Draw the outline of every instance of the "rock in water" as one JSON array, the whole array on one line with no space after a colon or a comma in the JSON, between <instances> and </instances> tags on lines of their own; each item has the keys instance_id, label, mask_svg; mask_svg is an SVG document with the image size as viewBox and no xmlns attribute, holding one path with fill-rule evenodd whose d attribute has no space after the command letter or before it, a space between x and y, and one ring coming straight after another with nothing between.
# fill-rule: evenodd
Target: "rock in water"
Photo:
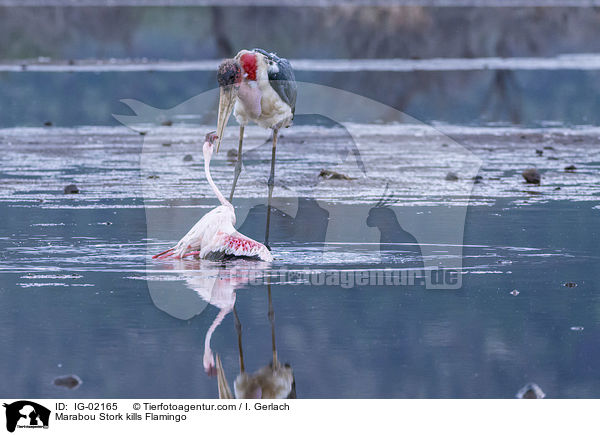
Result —
<instances>
[{"instance_id":1,"label":"rock in water","mask_svg":"<svg viewBox=\"0 0 600 435\"><path fill-rule=\"evenodd\" d=\"M516 393L516 398L521 399L543 399L546 395L537 384L533 383L528 383Z\"/></svg>"},{"instance_id":2,"label":"rock in water","mask_svg":"<svg viewBox=\"0 0 600 435\"><path fill-rule=\"evenodd\" d=\"M339 173L335 171L328 170L322 169L320 173L319 172L319 177L322 177L328 180L354 180L355 178L350 177L344 174Z\"/></svg>"},{"instance_id":3,"label":"rock in water","mask_svg":"<svg viewBox=\"0 0 600 435\"><path fill-rule=\"evenodd\" d=\"M528 168L522 172L522 176L523 176L527 183L534 184L540 184L541 180L541 176L537 169L533 168Z\"/></svg>"},{"instance_id":4,"label":"rock in water","mask_svg":"<svg viewBox=\"0 0 600 435\"><path fill-rule=\"evenodd\" d=\"M188 162L193 160L193 156L190 154L188 154L184 156L183 161Z\"/></svg>"},{"instance_id":5,"label":"rock in water","mask_svg":"<svg viewBox=\"0 0 600 435\"><path fill-rule=\"evenodd\" d=\"M80 386L83 381L76 375L68 375L64 376L58 377L54 379L54 385L60 387L64 387L70 389L74 389Z\"/></svg>"},{"instance_id":6,"label":"rock in water","mask_svg":"<svg viewBox=\"0 0 600 435\"><path fill-rule=\"evenodd\" d=\"M458 175L456 173L452 172L448 172L445 177L445 180L448 181L458 181L459 179Z\"/></svg>"},{"instance_id":7,"label":"rock in water","mask_svg":"<svg viewBox=\"0 0 600 435\"><path fill-rule=\"evenodd\" d=\"M74 184L71 184L64 187L64 194L78 194L79 192L79 191L78 187Z\"/></svg>"},{"instance_id":8,"label":"rock in water","mask_svg":"<svg viewBox=\"0 0 600 435\"><path fill-rule=\"evenodd\" d=\"M238 159L238 154L237 150L233 149L229 149L227 152L227 158L228 162L232 163L236 163Z\"/></svg>"},{"instance_id":9,"label":"rock in water","mask_svg":"<svg viewBox=\"0 0 600 435\"><path fill-rule=\"evenodd\" d=\"M577 169L575 165L570 165L564 168L566 172L573 172Z\"/></svg>"}]
</instances>

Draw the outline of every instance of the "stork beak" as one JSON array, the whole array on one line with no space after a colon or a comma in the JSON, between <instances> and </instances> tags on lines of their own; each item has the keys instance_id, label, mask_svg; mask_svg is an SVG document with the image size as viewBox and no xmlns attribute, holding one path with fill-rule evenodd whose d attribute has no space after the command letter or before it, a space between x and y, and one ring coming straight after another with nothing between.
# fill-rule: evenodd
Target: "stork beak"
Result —
<instances>
[{"instance_id":1,"label":"stork beak","mask_svg":"<svg viewBox=\"0 0 600 435\"><path fill-rule=\"evenodd\" d=\"M218 389L219 399L232 399L233 397L226 378L224 370L222 366L221 360L218 354L216 356L216 365L218 384Z\"/></svg>"},{"instance_id":2,"label":"stork beak","mask_svg":"<svg viewBox=\"0 0 600 435\"><path fill-rule=\"evenodd\" d=\"M217 136L216 151L218 152L221 141L223 137L223 133L233 109L237 88L233 85L220 87L220 93L217 128L216 134Z\"/></svg>"}]
</instances>

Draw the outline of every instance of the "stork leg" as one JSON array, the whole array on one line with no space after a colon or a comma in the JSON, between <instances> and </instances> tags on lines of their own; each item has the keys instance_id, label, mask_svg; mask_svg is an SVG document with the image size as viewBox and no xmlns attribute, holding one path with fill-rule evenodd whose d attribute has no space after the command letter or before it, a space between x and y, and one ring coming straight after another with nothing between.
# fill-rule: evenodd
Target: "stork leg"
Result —
<instances>
[{"instance_id":1,"label":"stork leg","mask_svg":"<svg viewBox=\"0 0 600 435\"><path fill-rule=\"evenodd\" d=\"M270 322L271 328L272 347L273 359L272 363L274 368L278 368L278 362L276 348L275 332L274 321L274 312L272 303L271 288L270 278L269 276L267 285L268 289L268 317Z\"/></svg>"},{"instance_id":2,"label":"stork leg","mask_svg":"<svg viewBox=\"0 0 600 435\"><path fill-rule=\"evenodd\" d=\"M234 171L234 177L230 195L229 199L230 203L233 199L235 188L242 169L242 148L244 132L244 125L240 125L239 139L238 152L237 159Z\"/></svg>"},{"instance_id":3,"label":"stork leg","mask_svg":"<svg viewBox=\"0 0 600 435\"><path fill-rule=\"evenodd\" d=\"M274 186L275 170L276 148L277 143L278 129L274 127L273 132L272 149L272 153L270 175L267 183L268 185L268 200L267 209L266 228L265 241L265 245L270 251L269 240L269 233L271 210L272 194Z\"/></svg>"},{"instance_id":4,"label":"stork leg","mask_svg":"<svg viewBox=\"0 0 600 435\"><path fill-rule=\"evenodd\" d=\"M234 321L236 330L238 338L238 347L239 355L240 369L240 373L244 373L245 369L244 364L243 350L242 343L242 326L240 321L236 310L234 305L233 311Z\"/></svg>"}]
</instances>

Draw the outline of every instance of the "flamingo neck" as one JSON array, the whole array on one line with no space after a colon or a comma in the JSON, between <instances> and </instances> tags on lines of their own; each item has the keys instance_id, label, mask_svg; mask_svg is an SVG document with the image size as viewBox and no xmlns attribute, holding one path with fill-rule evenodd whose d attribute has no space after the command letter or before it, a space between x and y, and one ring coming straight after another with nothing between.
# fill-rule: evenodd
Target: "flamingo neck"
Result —
<instances>
[{"instance_id":1,"label":"flamingo neck","mask_svg":"<svg viewBox=\"0 0 600 435\"><path fill-rule=\"evenodd\" d=\"M213 191L219 200L222 205L232 205L225 198L219 190L215 184L211 176L210 171L210 157L206 158L205 156L205 173L207 180L211 187Z\"/></svg>"},{"instance_id":2,"label":"flamingo neck","mask_svg":"<svg viewBox=\"0 0 600 435\"><path fill-rule=\"evenodd\" d=\"M220 310L207 332L205 338L205 353L212 354L210 347L211 338L213 334L217 327L221 324L225 317L232 309L225 308Z\"/></svg>"},{"instance_id":3,"label":"flamingo neck","mask_svg":"<svg viewBox=\"0 0 600 435\"><path fill-rule=\"evenodd\" d=\"M222 322L225 317L232 309L224 308L226 309L221 309L211 325L208 330L205 337L204 351L203 362L204 368L207 373L214 367L214 358L212 350L210 346L211 338L213 334L216 329Z\"/></svg>"}]
</instances>

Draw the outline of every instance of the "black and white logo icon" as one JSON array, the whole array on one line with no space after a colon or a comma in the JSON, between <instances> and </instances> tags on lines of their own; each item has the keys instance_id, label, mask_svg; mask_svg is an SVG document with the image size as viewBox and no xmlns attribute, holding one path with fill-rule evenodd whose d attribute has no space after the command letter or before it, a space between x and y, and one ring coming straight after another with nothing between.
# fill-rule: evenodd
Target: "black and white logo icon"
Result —
<instances>
[{"instance_id":1,"label":"black and white logo icon","mask_svg":"<svg viewBox=\"0 0 600 435\"><path fill-rule=\"evenodd\" d=\"M14 432L16 428L48 428L49 420L51 411L43 406L31 401L22 400L7 404L2 405L6 408L6 427L9 432Z\"/></svg>"}]
</instances>

